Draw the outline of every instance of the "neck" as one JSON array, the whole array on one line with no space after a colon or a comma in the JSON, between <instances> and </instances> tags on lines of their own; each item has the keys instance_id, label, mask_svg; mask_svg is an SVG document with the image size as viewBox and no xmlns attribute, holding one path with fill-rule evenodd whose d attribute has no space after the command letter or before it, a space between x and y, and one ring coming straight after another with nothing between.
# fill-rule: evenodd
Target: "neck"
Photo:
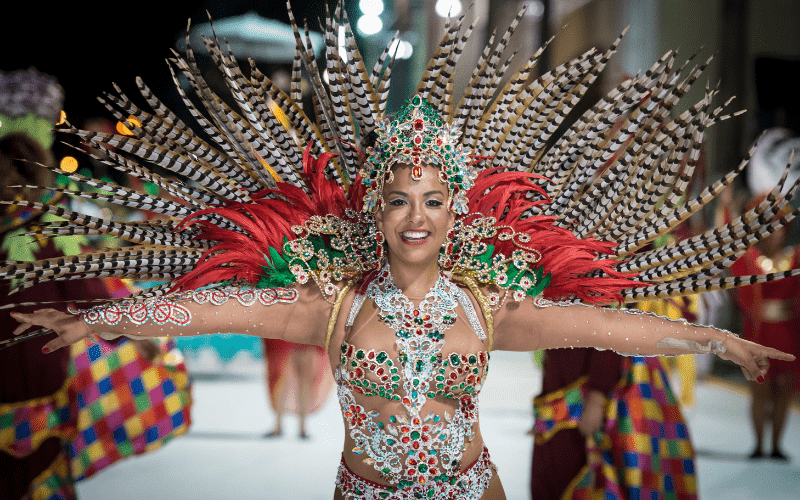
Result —
<instances>
[{"instance_id":1,"label":"neck","mask_svg":"<svg viewBox=\"0 0 800 500\"><path fill-rule=\"evenodd\" d=\"M407 296L421 297L427 294L434 286L439 276L439 271L438 262L435 261L424 265L410 265L398 262L390 256L389 261L390 270L394 284L399 289Z\"/></svg>"}]
</instances>

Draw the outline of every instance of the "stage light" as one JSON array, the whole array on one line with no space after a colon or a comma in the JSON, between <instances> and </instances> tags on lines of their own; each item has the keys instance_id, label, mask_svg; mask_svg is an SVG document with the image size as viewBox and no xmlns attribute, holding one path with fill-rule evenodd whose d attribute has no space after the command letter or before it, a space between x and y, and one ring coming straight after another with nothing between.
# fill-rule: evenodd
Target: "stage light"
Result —
<instances>
[{"instance_id":1,"label":"stage light","mask_svg":"<svg viewBox=\"0 0 800 500\"><path fill-rule=\"evenodd\" d=\"M378 16L383 13L384 9L384 5L382 0L359 0L359 8L364 15Z\"/></svg>"},{"instance_id":2,"label":"stage light","mask_svg":"<svg viewBox=\"0 0 800 500\"><path fill-rule=\"evenodd\" d=\"M362 33L367 36L375 34L382 30L383 24L380 17L372 15L363 15L358 19L357 26L359 30Z\"/></svg>"},{"instance_id":3,"label":"stage light","mask_svg":"<svg viewBox=\"0 0 800 500\"><path fill-rule=\"evenodd\" d=\"M462 5L460 0L437 0L435 7L436 13L441 17L454 17L459 15L462 11Z\"/></svg>"},{"instance_id":4,"label":"stage light","mask_svg":"<svg viewBox=\"0 0 800 500\"><path fill-rule=\"evenodd\" d=\"M71 156L66 156L61 159L59 167L63 171L69 173L73 173L77 170L78 164L77 159Z\"/></svg>"}]
</instances>

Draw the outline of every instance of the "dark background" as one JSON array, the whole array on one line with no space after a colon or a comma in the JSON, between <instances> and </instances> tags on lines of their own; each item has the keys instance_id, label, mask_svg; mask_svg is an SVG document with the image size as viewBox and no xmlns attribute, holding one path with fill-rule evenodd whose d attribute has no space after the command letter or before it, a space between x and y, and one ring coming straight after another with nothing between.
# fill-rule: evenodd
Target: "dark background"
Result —
<instances>
[{"instance_id":1,"label":"dark background","mask_svg":"<svg viewBox=\"0 0 800 500\"><path fill-rule=\"evenodd\" d=\"M72 124L79 125L92 116L111 116L95 99L103 92L113 90L111 83L115 82L131 97L138 95L134 77L140 76L157 95L168 102L173 85L165 60L170 55L177 36L185 31L189 18L194 25L208 21L207 10L213 19L244 14L250 11L289 23L284 1L278 0L256 1L251 0L174 2L167 0L139 0L131 2L112 2L86 1L50 3L14 0L15 5L2 7L0 37L0 68L4 71L34 67L40 71L55 76L66 92L64 108ZM298 21L307 17L313 30L317 24L317 18L323 14L324 2L319 0L292 0L292 8Z\"/></svg>"}]
</instances>

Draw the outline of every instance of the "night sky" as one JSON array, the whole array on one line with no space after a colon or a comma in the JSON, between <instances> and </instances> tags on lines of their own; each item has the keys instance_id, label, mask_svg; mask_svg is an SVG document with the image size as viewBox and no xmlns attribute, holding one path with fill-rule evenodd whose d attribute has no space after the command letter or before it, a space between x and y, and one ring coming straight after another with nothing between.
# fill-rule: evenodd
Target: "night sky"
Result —
<instances>
[{"instance_id":1,"label":"night sky","mask_svg":"<svg viewBox=\"0 0 800 500\"><path fill-rule=\"evenodd\" d=\"M135 77L140 75L159 97L170 94L172 84L165 60L174 44L176 35L184 30L190 17L195 25L207 21L206 9L214 19L255 11L265 17L270 17L288 22L285 5L281 0L188 1L148 0L121 3L89 1L50 3L16 0L13 7L4 6L0 31L0 69L7 71L32 67L57 77L66 94L65 109L70 120L77 125L92 116L109 116L108 112L95 100L103 91L112 91L112 82L119 84L126 93L136 95ZM311 25L324 11L320 0L291 0L296 18L308 17Z\"/></svg>"}]
</instances>

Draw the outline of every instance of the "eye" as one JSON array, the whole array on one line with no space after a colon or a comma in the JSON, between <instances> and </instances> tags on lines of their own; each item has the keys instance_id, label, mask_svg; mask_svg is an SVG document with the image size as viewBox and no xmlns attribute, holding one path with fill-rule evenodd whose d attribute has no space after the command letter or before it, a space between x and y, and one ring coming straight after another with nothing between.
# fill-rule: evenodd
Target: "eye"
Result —
<instances>
[{"instance_id":1,"label":"eye","mask_svg":"<svg viewBox=\"0 0 800 500\"><path fill-rule=\"evenodd\" d=\"M443 206L444 203L440 200L436 199L430 199L426 201L426 205L432 207L438 207Z\"/></svg>"},{"instance_id":2,"label":"eye","mask_svg":"<svg viewBox=\"0 0 800 500\"><path fill-rule=\"evenodd\" d=\"M401 206L406 204L406 200L402 198L396 198L389 201L388 200L388 205L393 206Z\"/></svg>"}]
</instances>

